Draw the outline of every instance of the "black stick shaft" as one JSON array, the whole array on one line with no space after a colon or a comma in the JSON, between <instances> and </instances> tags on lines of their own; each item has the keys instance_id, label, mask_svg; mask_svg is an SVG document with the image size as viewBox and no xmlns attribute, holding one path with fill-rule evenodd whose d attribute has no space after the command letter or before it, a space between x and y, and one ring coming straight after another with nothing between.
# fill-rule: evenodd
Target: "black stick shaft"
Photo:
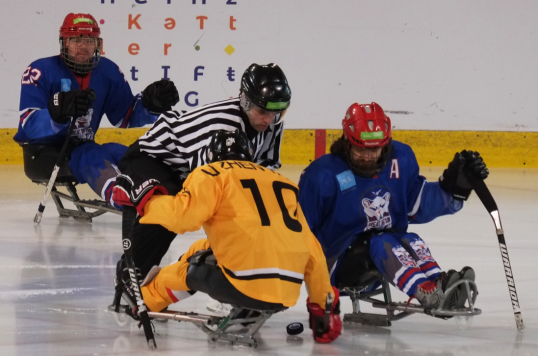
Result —
<instances>
[{"instance_id":1,"label":"black stick shaft","mask_svg":"<svg viewBox=\"0 0 538 356\"><path fill-rule=\"evenodd\" d=\"M69 143L74 127L75 120L72 117L71 120L66 137L60 152L59 156L58 156L50 178L45 190L44 196L43 197L38 208L38 210L34 218L34 223L40 223L42 216L45 209L48 198L53 187L62 162L65 158L66 153Z\"/></svg>"},{"instance_id":2,"label":"black stick shaft","mask_svg":"<svg viewBox=\"0 0 538 356\"><path fill-rule=\"evenodd\" d=\"M157 348L149 317L147 312L147 308L143 300L139 282L136 276L132 247L132 240L135 218L136 220L136 209L131 206L123 205L122 226L122 243L126 262L134 292L142 324L148 345L152 350Z\"/></svg>"},{"instance_id":3,"label":"black stick shaft","mask_svg":"<svg viewBox=\"0 0 538 356\"><path fill-rule=\"evenodd\" d=\"M517 328L521 330L525 328L517 295L513 273L504 236L499 212L495 201L484 181L468 175L468 180L481 201L490 214L495 224L501 255L503 262L504 268L513 310Z\"/></svg>"}]
</instances>

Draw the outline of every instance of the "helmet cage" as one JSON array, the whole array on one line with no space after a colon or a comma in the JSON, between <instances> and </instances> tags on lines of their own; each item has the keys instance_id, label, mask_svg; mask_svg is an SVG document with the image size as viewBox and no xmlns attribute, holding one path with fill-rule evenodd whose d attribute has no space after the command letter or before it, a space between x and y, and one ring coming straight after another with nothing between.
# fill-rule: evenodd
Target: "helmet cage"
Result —
<instances>
[{"instance_id":1,"label":"helmet cage","mask_svg":"<svg viewBox=\"0 0 538 356\"><path fill-rule=\"evenodd\" d=\"M66 16L63 24L60 29L60 54L63 61L71 71L77 74L86 74L93 70L98 64L101 58L102 40L100 37L100 29L94 17L89 14L75 14L71 13ZM89 42L94 41L94 48L91 59L84 62L80 62L73 58L69 54L69 48L70 44L73 40L79 43L79 45L86 43L86 45L93 45Z\"/></svg>"},{"instance_id":2,"label":"helmet cage","mask_svg":"<svg viewBox=\"0 0 538 356\"><path fill-rule=\"evenodd\" d=\"M391 134L391 122L382 109L377 103L373 102L370 104L352 104L347 110L346 115L342 122L343 132L346 139L345 152L347 163L355 174L365 177L372 177L378 174L385 168L390 157L393 149ZM352 146L365 149L382 147L380 155L376 161L358 159L353 153Z\"/></svg>"},{"instance_id":3,"label":"helmet cage","mask_svg":"<svg viewBox=\"0 0 538 356\"><path fill-rule=\"evenodd\" d=\"M94 38L96 42L94 51L92 57L89 61L85 62L79 62L72 58L69 54L69 42L77 37L60 38L61 55L62 59L67 66L70 70L77 74L86 74L92 71L98 64L100 60L101 56L102 40L101 38L88 37L80 36L85 39Z\"/></svg>"},{"instance_id":4,"label":"helmet cage","mask_svg":"<svg viewBox=\"0 0 538 356\"><path fill-rule=\"evenodd\" d=\"M356 146L346 139L345 157L348 164L353 173L362 177L369 178L375 177L377 175L386 167L391 156L393 149L392 139L390 139L388 144L382 147L380 155L376 161L372 163L356 159L353 152L352 146ZM364 148L360 148L366 150L371 150L371 148Z\"/></svg>"}]
</instances>

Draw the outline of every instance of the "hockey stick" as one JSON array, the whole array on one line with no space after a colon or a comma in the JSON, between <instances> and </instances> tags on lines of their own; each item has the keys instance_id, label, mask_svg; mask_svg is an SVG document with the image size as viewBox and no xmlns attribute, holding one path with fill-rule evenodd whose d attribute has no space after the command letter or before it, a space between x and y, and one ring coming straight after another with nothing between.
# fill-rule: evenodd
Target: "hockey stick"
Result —
<instances>
[{"instance_id":1,"label":"hockey stick","mask_svg":"<svg viewBox=\"0 0 538 356\"><path fill-rule=\"evenodd\" d=\"M41 220L48 198L53 187L55 183L58 172L59 174L60 166L63 160L64 160L67 149L74 127L75 120L71 117L71 121L68 130L67 135L60 152L54 167L43 197L39 205L38 210L34 218L34 223L39 224Z\"/></svg>"},{"instance_id":2,"label":"hockey stick","mask_svg":"<svg viewBox=\"0 0 538 356\"><path fill-rule=\"evenodd\" d=\"M501 254L503 261L506 278L513 308L517 329L521 330L525 328L522 317L516 290L515 283L504 236L504 232L502 228L499 212L495 200L483 180L482 180L469 175L467 177L472 187L488 212L489 212L494 222L498 239Z\"/></svg>"},{"instance_id":3,"label":"hockey stick","mask_svg":"<svg viewBox=\"0 0 538 356\"><path fill-rule=\"evenodd\" d=\"M139 314L149 348L153 350L157 348L149 317L147 308L142 298L139 281L136 276L132 247L132 240L134 224L136 217L136 209L131 206L123 205L122 226L122 243L126 262L138 308L138 314Z\"/></svg>"}]
</instances>

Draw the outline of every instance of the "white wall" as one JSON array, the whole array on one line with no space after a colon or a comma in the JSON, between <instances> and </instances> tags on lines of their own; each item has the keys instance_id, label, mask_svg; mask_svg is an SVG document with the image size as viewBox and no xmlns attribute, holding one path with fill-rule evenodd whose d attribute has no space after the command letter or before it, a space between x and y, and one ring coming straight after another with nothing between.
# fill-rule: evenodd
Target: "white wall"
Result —
<instances>
[{"instance_id":1,"label":"white wall","mask_svg":"<svg viewBox=\"0 0 538 356\"><path fill-rule=\"evenodd\" d=\"M164 64L170 66L169 75L179 89L181 100L176 108L187 109L184 94L195 91L200 105L237 95L241 73L251 63L277 62L285 71L293 92L292 104L286 118L288 128L338 128L346 109L351 103L376 101L388 111L403 111L409 114L389 113L396 129L531 131L538 131L538 73L537 67L538 1L453 0L362 1L358 0L233 0L237 5L227 5L225 0L187 0L137 0L69 0L2 0L0 15L0 128L17 127L21 74L33 60L58 53L58 31L65 15L70 12L91 12L96 19L105 21L101 27L106 55L120 66L136 94L149 83L162 77ZM138 22L142 29L128 29L128 15L141 15ZM127 53L130 43L137 43L141 48L137 56ZM167 17L175 18L176 28L169 30L163 28ZM204 66L203 76L194 81L194 68ZM230 66L235 72L235 81L228 81L227 70ZM132 81L130 69L137 67L139 81ZM229 43L237 50L231 55L225 54L224 49ZM203 31L196 16L207 16ZM230 15L235 18L236 31L230 30ZM164 55L164 43L171 43L168 56ZM198 41L201 50L195 51L194 44Z\"/></svg>"}]
</instances>

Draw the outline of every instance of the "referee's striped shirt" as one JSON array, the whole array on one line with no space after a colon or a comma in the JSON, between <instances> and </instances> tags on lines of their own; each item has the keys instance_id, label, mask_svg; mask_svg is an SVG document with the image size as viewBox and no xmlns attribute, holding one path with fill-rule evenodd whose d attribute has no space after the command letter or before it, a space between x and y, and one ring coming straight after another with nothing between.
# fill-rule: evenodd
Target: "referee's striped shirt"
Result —
<instances>
[{"instance_id":1,"label":"referee's striped shirt","mask_svg":"<svg viewBox=\"0 0 538 356\"><path fill-rule=\"evenodd\" d=\"M206 149L214 132L221 129L231 131L239 129L245 132L251 142L254 153L254 162L270 169L280 168L280 149L283 132L283 121L276 125L271 125L263 132L258 132L252 128L245 113L241 110L239 97L205 105L188 112L169 111L162 114L149 130L139 140L140 151L167 164L184 180L196 168L208 163ZM279 122L280 114L276 117L275 122Z\"/></svg>"}]
</instances>

